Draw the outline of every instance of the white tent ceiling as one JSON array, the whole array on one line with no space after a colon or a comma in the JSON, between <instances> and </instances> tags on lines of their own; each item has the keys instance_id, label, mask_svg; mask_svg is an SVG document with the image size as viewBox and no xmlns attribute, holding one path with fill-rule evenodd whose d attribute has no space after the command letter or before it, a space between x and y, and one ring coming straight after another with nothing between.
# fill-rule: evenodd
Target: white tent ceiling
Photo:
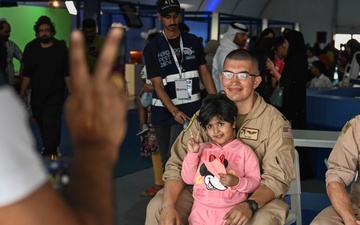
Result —
<instances>
[{"instance_id":1,"label":"white tent ceiling","mask_svg":"<svg viewBox=\"0 0 360 225\"><path fill-rule=\"evenodd\" d=\"M284 21L295 22L299 23L301 32L303 32L306 42L313 44L316 40L316 34L318 31L327 32L327 41L330 41L335 33L360 34L360 4L360 0L179 0L182 8L186 11L213 11L236 15L253 17ZM104 5L106 1L115 4L118 2L131 2L137 4L155 6L157 0L99 0ZM94 0L87 0L83 2L86 5L88 1L96 1ZM0 3L5 2L10 0L0 0ZM46 0L39 0L44 2ZM30 0L29 2L35 2Z\"/></svg>"},{"instance_id":2,"label":"white tent ceiling","mask_svg":"<svg viewBox=\"0 0 360 225\"><path fill-rule=\"evenodd\" d=\"M284 21L297 22L300 26L300 30L302 31L307 42L312 43L316 42L316 31L327 31L327 40L331 40L334 33L341 33L360 34L360 5L360 0L220 0L179 0L182 8L186 11L208 11L209 7L218 12L244 16L263 18ZM157 0L129 0L129 2L151 5L155 5ZM218 5L215 7L210 7L213 5Z\"/></svg>"}]
</instances>

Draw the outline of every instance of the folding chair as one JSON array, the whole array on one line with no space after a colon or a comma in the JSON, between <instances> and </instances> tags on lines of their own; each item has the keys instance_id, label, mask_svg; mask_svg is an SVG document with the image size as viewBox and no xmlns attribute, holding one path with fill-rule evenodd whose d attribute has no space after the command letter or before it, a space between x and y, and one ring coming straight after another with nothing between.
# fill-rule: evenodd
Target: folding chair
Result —
<instances>
[{"instance_id":1,"label":"folding chair","mask_svg":"<svg viewBox=\"0 0 360 225\"><path fill-rule=\"evenodd\" d=\"M296 179L291 182L291 186L289 190L286 195L289 196L290 200L290 208L288 216L285 225L290 225L296 222L296 225L302 225L301 201L301 188L300 177L299 160L299 156L297 151L295 148L295 155L294 164L296 172Z\"/></svg>"}]
</instances>

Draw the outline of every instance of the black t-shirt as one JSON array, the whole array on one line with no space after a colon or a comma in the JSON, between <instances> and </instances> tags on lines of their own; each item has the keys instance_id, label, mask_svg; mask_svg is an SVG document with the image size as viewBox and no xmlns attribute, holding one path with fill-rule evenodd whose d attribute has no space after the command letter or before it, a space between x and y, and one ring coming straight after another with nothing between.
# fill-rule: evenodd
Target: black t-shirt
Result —
<instances>
[{"instance_id":1,"label":"black t-shirt","mask_svg":"<svg viewBox=\"0 0 360 225\"><path fill-rule=\"evenodd\" d=\"M152 50L149 44L149 42L145 47L143 52L144 54L145 61L147 73L147 77L148 79L156 77L161 76L161 75L156 65ZM168 39L169 42L172 47L173 48L176 55L179 63L181 62L181 57L180 40L180 36L176 37L178 38L172 39ZM200 40L198 40L199 42L200 50L200 54L199 65L203 65L207 63L205 57L203 46Z\"/></svg>"},{"instance_id":2,"label":"black t-shirt","mask_svg":"<svg viewBox=\"0 0 360 225\"><path fill-rule=\"evenodd\" d=\"M63 104L64 99L65 83L64 77L69 75L68 55L68 51L65 45L54 39L54 44L50 47L46 48L42 48L39 40L35 39L26 45L23 56L24 69L23 73L25 77L30 77L31 87L31 105L56 105Z\"/></svg>"}]
</instances>

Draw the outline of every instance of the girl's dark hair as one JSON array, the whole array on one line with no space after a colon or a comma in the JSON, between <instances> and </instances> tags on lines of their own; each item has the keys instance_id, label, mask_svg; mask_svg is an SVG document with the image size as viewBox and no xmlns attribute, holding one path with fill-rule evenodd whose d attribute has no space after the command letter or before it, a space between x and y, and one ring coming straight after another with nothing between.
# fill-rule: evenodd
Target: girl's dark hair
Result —
<instances>
[{"instance_id":1,"label":"girl's dark hair","mask_svg":"<svg viewBox=\"0 0 360 225\"><path fill-rule=\"evenodd\" d=\"M211 119L216 116L217 118L228 122L232 124L236 121L236 119L238 111L236 106L234 102L229 99L225 94L226 93L219 93L217 94L210 94L204 99L201 108L200 106L200 110L198 118L197 118L201 126L205 129L206 126L210 120Z\"/></svg>"}]
</instances>

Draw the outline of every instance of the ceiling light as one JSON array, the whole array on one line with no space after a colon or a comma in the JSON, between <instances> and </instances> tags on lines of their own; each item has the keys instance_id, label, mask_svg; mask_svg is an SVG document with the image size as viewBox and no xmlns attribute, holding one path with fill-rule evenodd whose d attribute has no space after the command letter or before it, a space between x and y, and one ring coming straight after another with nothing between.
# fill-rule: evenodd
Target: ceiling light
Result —
<instances>
[{"instance_id":1,"label":"ceiling light","mask_svg":"<svg viewBox=\"0 0 360 225\"><path fill-rule=\"evenodd\" d=\"M77 15L77 10L73 1L65 1L65 4L67 9L69 13L69 14L73 15Z\"/></svg>"},{"instance_id":2,"label":"ceiling light","mask_svg":"<svg viewBox=\"0 0 360 225\"><path fill-rule=\"evenodd\" d=\"M53 0L55 1L49 1L48 5L50 6L48 7L57 8L61 5L60 4L59 1Z\"/></svg>"}]
</instances>

